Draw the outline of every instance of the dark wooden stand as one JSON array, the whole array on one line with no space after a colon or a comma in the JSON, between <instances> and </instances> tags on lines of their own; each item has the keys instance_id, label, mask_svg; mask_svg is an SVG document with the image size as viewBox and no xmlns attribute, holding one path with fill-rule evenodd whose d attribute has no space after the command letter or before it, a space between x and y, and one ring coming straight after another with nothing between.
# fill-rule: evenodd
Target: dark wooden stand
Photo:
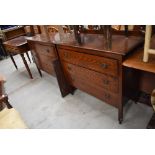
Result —
<instances>
[{"instance_id":1,"label":"dark wooden stand","mask_svg":"<svg viewBox=\"0 0 155 155\"><path fill-rule=\"evenodd\" d=\"M11 59L16 69L18 69L18 68L15 61L13 57L14 54L19 54L21 57L26 68L31 79L33 79L33 77L27 62L25 58L24 54L26 54L30 62L31 64L31 62L28 52L30 49L27 42L25 38L25 36L22 36L15 38L7 41L3 43L5 47L6 50L10 56ZM40 76L41 74L41 70L40 72L38 65L37 68L39 72Z\"/></svg>"}]
</instances>

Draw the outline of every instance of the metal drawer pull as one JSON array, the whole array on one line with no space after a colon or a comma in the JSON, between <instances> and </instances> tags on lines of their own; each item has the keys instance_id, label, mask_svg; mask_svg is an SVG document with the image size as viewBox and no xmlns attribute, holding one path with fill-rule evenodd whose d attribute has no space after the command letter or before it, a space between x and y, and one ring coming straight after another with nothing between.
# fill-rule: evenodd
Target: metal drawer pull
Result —
<instances>
[{"instance_id":1,"label":"metal drawer pull","mask_svg":"<svg viewBox=\"0 0 155 155\"><path fill-rule=\"evenodd\" d=\"M106 64L101 64L100 66L105 69L109 66Z\"/></svg>"},{"instance_id":2,"label":"metal drawer pull","mask_svg":"<svg viewBox=\"0 0 155 155\"><path fill-rule=\"evenodd\" d=\"M51 51L48 49L46 49L46 52L49 53Z\"/></svg>"},{"instance_id":3,"label":"metal drawer pull","mask_svg":"<svg viewBox=\"0 0 155 155\"><path fill-rule=\"evenodd\" d=\"M71 67L70 66L66 67L69 69L67 70L71 70Z\"/></svg>"},{"instance_id":4,"label":"metal drawer pull","mask_svg":"<svg viewBox=\"0 0 155 155\"><path fill-rule=\"evenodd\" d=\"M111 98L110 94L105 93L105 95L104 95L106 99L110 99Z\"/></svg>"},{"instance_id":5,"label":"metal drawer pull","mask_svg":"<svg viewBox=\"0 0 155 155\"><path fill-rule=\"evenodd\" d=\"M68 56L68 53L64 53L64 57L67 58L68 58L69 54Z\"/></svg>"},{"instance_id":6,"label":"metal drawer pull","mask_svg":"<svg viewBox=\"0 0 155 155\"><path fill-rule=\"evenodd\" d=\"M111 82L108 80L103 80L103 83L107 85Z\"/></svg>"}]
</instances>

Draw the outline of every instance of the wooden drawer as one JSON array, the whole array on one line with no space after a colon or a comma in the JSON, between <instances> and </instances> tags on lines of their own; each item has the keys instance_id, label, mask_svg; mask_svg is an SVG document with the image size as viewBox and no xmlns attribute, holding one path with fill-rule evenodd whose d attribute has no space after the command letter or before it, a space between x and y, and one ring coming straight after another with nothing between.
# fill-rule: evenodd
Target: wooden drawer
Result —
<instances>
[{"instance_id":1,"label":"wooden drawer","mask_svg":"<svg viewBox=\"0 0 155 155\"><path fill-rule=\"evenodd\" d=\"M109 74L110 75L117 76L118 74L118 62L117 60L103 57L81 53L71 51L62 49L60 49L59 54L61 59L67 62L81 66L87 68L103 73Z\"/></svg>"},{"instance_id":2,"label":"wooden drawer","mask_svg":"<svg viewBox=\"0 0 155 155\"><path fill-rule=\"evenodd\" d=\"M56 58L53 58L53 57L42 54L40 54L38 55L41 66L41 69L48 73L54 75L52 74L56 74L54 73L53 62Z\"/></svg>"},{"instance_id":3,"label":"wooden drawer","mask_svg":"<svg viewBox=\"0 0 155 155\"><path fill-rule=\"evenodd\" d=\"M55 75L55 71L54 70L52 62L51 64L43 63L41 65L41 69L46 72L50 74Z\"/></svg>"},{"instance_id":4,"label":"wooden drawer","mask_svg":"<svg viewBox=\"0 0 155 155\"><path fill-rule=\"evenodd\" d=\"M42 63L51 64L56 58L42 54L38 54L39 58L41 62Z\"/></svg>"},{"instance_id":5,"label":"wooden drawer","mask_svg":"<svg viewBox=\"0 0 155 155\"><path fill-rule=\"evenodd\" d=\"M105 75L101 73L96 72L88 69L67 63L63 62L64 69L70 81L76 77L78 79L80 79L87 82L88 84L91 83L96 86L103 88L106 90L111 91L115 93L118 93L119 89L118 91L118 79L115 77Z\"/></svg>"},{"instance_id":6,"label":"wooden drawer","mask_svg":"<svg viewBox=\"0 0 155 155\"><path fill-rule=\"evenodd\" d=\"M78 67L74 65L65 63L63 63L63 64L65 71L65 75L67 78L70 84L77 88L90 94L112 105L116 107L118 106L118 94L112 93L111 91L107 91L106 88L108 89L112 89L114 92L116 88L114 86L114 90L112 84L109 88L103 83L102 82L102 78L104 79L105 77L97 74L102 74L100 73L96 74L97 72L86 69L82 68L83 67ZM119 83L115 82L116 87L118 88L118 84ZM85 73L80 73L83 72Z\"/></svg>"},{"instance_id":7,"label":"wooden drawer","mask_svg":"<svg viewBox=\"0 0 155 155\"><path fill-rule=\"evenodd\" d=\"M53 57L56 57L56 53L55 52L54 47L45 45L37 44L35 44L36 53L37 52L40 54L42 54Z\"/></svg>"},{"instance_id":8,"label":"wooden drawer","mask_svg":"<svg viewBox=\"0 0 155 155\"><path fill-rule=\"evenodd\" d=\"M29 46L28 45L28 44L23 45L19 47L17 47L6 45L4 43L4 46L6 50L7 51L11 53L11 52L14 53L24 53L30 50Z\"/></svg>"}]
</instances>

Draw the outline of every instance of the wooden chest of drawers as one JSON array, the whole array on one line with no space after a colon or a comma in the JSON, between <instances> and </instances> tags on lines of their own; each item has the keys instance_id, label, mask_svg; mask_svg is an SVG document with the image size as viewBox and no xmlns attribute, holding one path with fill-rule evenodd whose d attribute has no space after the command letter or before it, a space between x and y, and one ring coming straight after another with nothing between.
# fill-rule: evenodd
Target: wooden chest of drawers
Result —
<instances>
[{"instance_id":1,"label":"wooden chest of drawers","mask_svg":"<svg viewBox=\"0 0 155 155\"><path fill-rule=\"evenodd\" d=\"M54 76L55 76L55 72L53 66L53 61L57 59L58 57L57 58L57 53L55 47L55 45L46 41L45 38L42 38L41 40L40 36L38 40L38 37L37 36L33 38L32 40L31 37L28 39L28 42L30 46L32 52L38 67L42 70Z\"/></svg>"},{"instance_id":2,"label":"wooden chest of drawers","mask_svg":"<svg viewBox=\"0 0 155 155\"><path fill-rule=\"evenodd\" d=\"M36 63L38 64L39 68L53 75L56 74L60 90L63 97L70 93L72 93L76 88L88 93L117 108L118 110L118 119L121 124L123 117L123 111L124 93L123 88L124 90L123 70L122 63L125 56L131 52L136 48L143 43L143 39L140 37L136 37L132 36L127 38L124 36L112 36L112 47L110 51L105 48L105 41L103 35L95 34L91 34L82 35L83 42L80 45L77 41L73 40L62 42L58 39L58 34L56 37L54 35L50 37L50 41L40 35L27 39L35 58Z\"/></svg>"},{"instance_id":3,"label":"wooden chest of drawers","mask_svg":"<svg viewBox=\"0 0 155 155\"><path fill-rule=\"evenodd\" d=\"M77 88L89 94L94 96L111 105L118 108L118 119L121 124L123 117L123 108L124 96L123 91L124 87L123 82L123 71L122 62L124 58L127 54L133 50L142 43L142 39L137 37L128 38L127 42L123 41L127 38L120 36L114 36L113 41L112 49L109 51L104 48L104 39L100 36L95 36L95 34L93 39L88 37L88 36L82 40L88 40L81 45L76 43L60 44L57 45L58 55L59 55L64 74L65 77L68 84L74 88Z\"/></svg>"}]
</instances>

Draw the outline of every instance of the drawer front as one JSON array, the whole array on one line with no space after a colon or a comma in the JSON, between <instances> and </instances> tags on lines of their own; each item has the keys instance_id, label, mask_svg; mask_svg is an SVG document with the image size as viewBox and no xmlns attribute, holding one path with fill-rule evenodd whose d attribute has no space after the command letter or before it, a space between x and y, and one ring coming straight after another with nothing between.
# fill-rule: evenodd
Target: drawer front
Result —
<instances>
[{"instance_id":1,"label":"drawer front","mask_svg":"<svg viewBox=\"0 0 155 155\"><path fill-rule=\"evenodd\" d=\"M71 51L62 49L60 49L59 54L60 54L60 58L65 61L73 64L77 65L94 70L99 72L104 73L115 76L119 75L118 74L118 61L113 59L102 57L92 55L81 53Z\"/></svg>"},{"instance_id":2,"label":"drawer front","mask_svg":"<svg viewBox=\"0 0 155 155\"><path fill-rule=\"evenodd\" d=\"M23 46L17 47L13 46L5 45L4 46L6 50L7 51L11 53L11 52L16 53L22 53L26 52L30 50L28 44L24 45L21 45Z\"/></svg>"},{"instance_id":3,"label":"drawer front","mask_svg":"<svg viewBox=\"0 0 155 155\"><path fill-rule=\"evenodd\" d=\"M43 63L41 65L41 69L46 72L50 74L55 76L55 73L52 63L51 64Z\"/></svg>"},{"instance_id":4,"label":"drawer front","mask_svg":"<svg viewBox=\"0 0 155 155\"><path fill-rule=\"evenodd\" d=\"M50 74L55 75L54 69L53 66L53 61L57 58L53 58L53 57L41 54L39 54L38 57L40 61L39 60L41 68L41 69L46 72Z\"/></svg>"},{"instance_id":5,"label":"drawer front","mask_svg":"<svg viewBox=\"0 0 155 155\"><path fill-rule=\"evenodd\" d=\"M82 73L77 71L78 69L76 68L80 68L81 71L81 69L81 67L72 67L75 65L67 64L63 64L65 72L65 76L66 76L69 82L70 83L75 87L92 95L112 105L116 107L118 107L118 104L117 104L119 100L118 98L118 94L112 93L112 91L109 91L105 89L109 87L104 87L105 85L101 83L100 84L100 79L102 79L102 77L97 77L97 75L94 79L94 77L90 77L88 78L89 75L95 71L90 71L87 69L82 70L86 73L82 74L79 73ZM68 66L72 68L71 69L70 68L68 72ZM74 70L73 73L71 73L72 71L70 70ZM89 74L88 76L85 74ZM111 87L110 89L112 89Z\"/></svg>"},{"instance_id":6,"label":"drawer front","mask_svg":"<svg viewBox=\"0 0 155 155\"><path fill-rule=\"evenodd\" d=\"M56 55L54 47L45 45L37 44L35 44L36 53L37 51L39 54L48 55L46 56L56 57Z\"/></svg>"},{"instance_id":7,"label":"drawer front","mask_svg":"<svg viewBox=\"0 0 155 155\"><path fill-rule=\"evenodd\" d=\"M75 78L80 79L87 82L87 83L91 83L95 85L96 86L103 88L106 90L111 91L115 93L118 93L119 89L118 91L118 79L115 77L105 75L101 73L96 72L88 69L67 63L63 62L64 69L67 74L72 78Z\"/></svg>"},{"instance_id":8,"label":"drawer front","mask_svg":"<svg viewBox=\"0 0 155 155\"><path fill-rule=\"evenodd\" d=\"M41 62L41 63L45 63L52 64L52 63L56 58L42 54L39 54L39 58Z\"/></svg>"}]
</instances>

